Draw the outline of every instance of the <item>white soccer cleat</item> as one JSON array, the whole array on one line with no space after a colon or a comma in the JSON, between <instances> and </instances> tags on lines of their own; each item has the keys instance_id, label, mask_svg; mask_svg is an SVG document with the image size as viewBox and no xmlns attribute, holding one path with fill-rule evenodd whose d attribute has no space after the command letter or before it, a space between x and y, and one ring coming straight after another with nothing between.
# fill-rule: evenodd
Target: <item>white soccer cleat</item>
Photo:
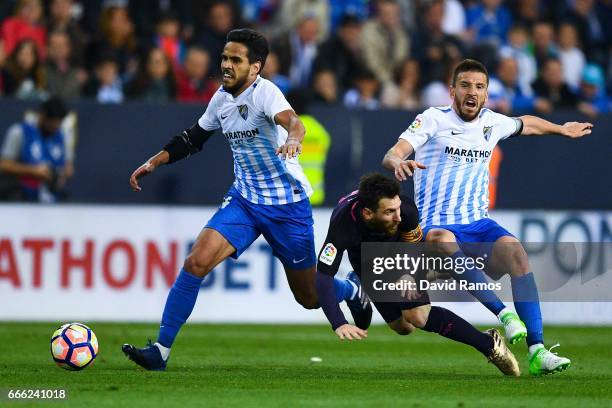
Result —
<instances>
[{"instance_id":1,"label":"white soccer cleat","mask_svg":"<svg viewBox=\"0 0 612 408\"><path fill-rule=\"evenodd\" d=\"M502 324L504 328L505 337L510 344L515 344L523 339L527 337L527 330L525 325L520 319L518 315L514 311L508 310L501 313L499 319Z\"/></svg>"},{"instance_id":2,"label":"white soccer cleat","mask_svg":"<svg viewBox=\"0 0 612 408\"><path fill-rule=\"evenodd\" d=\"M567 369L571 365L571 361L567 358L558 356L557 354L552 352L552 349L560 345L556 344L548 350L544 347L539 348L529 359L529 370L532 375L537 376L551 374L563 371Z\"/></svg>"}]
</instances>

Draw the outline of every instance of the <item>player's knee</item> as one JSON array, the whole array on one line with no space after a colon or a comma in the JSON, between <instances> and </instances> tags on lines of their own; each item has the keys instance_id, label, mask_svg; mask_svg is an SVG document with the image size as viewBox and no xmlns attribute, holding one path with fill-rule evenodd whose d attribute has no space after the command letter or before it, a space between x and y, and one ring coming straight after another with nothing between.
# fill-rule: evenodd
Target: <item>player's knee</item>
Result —
<instances>
[{"instance_id":1,"label":"player's knee","mask_svg":"<svg viewBox=\"0 0 612 408\"><path fill-rule=\"evenodd\" d=\"M408 310L404 312L404 317L407 321L409 323L418 328L423 328L426 326L429 315L430 307L428 306L423 306Z\"/></svg>"},{"instance_id":2,"label":"player's knee","mask_svg":"<svg viewBox=\"0 0 612 408\"><path fill-rule=\"evenodd\" d=\"M509 264L511 265L510 272L511 276L521 276L525 275L529 272L529 268L528 257L525 250L521 245L516 245L518 246L512 248L510 254L509 253L510 260Z\"/></svg>"},{"instance_id":3,"label":"player's knee","mask_svg":"<svg viewBox=\"0 0 612 408\"><path fill-rule=\"evenodd\" d=\"M396 321L390 324L389 325L390 328L398 334L403 336L411 334L415 329L415 327L411 324L404 320L404 319L401 318Z\"/></svg>"},{"instance_id":4,"label":"player's knee","mask_svg":"<svg viewBox=\"0 0 612 408\"><path fill-rule=\"evenodd\" d=\"M296 294L294 296L296 300L300 305L306 309L310 310L319 308L318 298L314 295L310 295Z\"/></svg>"},{"instance_id":5,"label":"player's knee","mask_svg":"<svg viewBox=\"0 0 612 408\"><path fill-rule=\"evenodd\" d=\"M438 229L434 229L429 231L426 237L426 241L435 244L434 248L440 253L446 255L455 253L458 249L455 236L452 232L445 230Z\"/></svg>"},{"instance_id":6,"label":"player's knee","mask_svg":"<svg viewBox=\"0 0 612 408\"><path fill-rule=\"evenodd\" d=\"M198 255L191 253L187 258L184 263L183 268L188 272L196 276L203 277L207 275L211 271L213 267L212 262L204 256Z\"/></svg>"}]
</instances>

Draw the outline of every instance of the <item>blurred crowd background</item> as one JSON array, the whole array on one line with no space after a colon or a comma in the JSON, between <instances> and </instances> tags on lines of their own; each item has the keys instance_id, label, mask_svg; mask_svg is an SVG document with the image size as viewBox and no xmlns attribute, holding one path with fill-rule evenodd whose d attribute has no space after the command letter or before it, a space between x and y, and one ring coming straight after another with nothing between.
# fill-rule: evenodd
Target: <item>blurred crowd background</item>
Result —
<instances>
[{"instance_id":1,"label":"blurred crowd background","mask_svg":"<svg viewBox=\"0 0 612 408\"><path fill-rule=\"evenodd\" d=\"M316 103L371 109L389 108L414 110L426 106L447 104L449 76L454 64L467 56L482 60L491 72L489 106L505 113L530 111L546 114L558 108L577 109L591 117L609 111L612 86L612 0L377 0L1 0L0 5L0 97L41 100L53 95L67 100L90 99L103 103L121 103L129 99L162 103L170 101L207 103L219 85L219 58L229 29L251 26L267 35L272 49L262 75L275 82L285 93L298 89L306 90Z\"/></svg>"}]
</instances>

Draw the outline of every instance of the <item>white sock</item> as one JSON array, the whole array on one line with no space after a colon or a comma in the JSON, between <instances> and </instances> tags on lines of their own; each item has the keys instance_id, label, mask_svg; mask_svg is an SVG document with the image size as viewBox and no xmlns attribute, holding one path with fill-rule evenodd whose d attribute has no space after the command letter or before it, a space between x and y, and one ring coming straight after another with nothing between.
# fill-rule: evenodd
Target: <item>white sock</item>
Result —
<instances>
[{"instance_id":1,"label":"white sock","mask_svg":"<svg viewBox=\"0 0 612 408\"><path fill-rule=\"evenodd\" d=\"M529 346L528 351L530 359L539 349L544 348L544 346L542 343L539 343Z\"/></svg>"},{"instance_id":2,"label":"white sock","mask_svg":"<svg viewBox=\"0 0 612 408\"><path fill-rule=\"evenodd\" d=\"M501 316L502 316L506 313L512 311L507 307L506 307L500 311L497 316L500 321L501 321Z\"/></svg>"},{"instance_id":3,"label":"white sock","mask_svg":"<svg viewBox=\"0 0 612 408\"><path fill-rule=\"evenodd\" d=\"M170 351L170 348L165 347L159 343L157 342L153 344L160 350L161 356L164 361L168 359Z\"/></svg>"}]
</instances>

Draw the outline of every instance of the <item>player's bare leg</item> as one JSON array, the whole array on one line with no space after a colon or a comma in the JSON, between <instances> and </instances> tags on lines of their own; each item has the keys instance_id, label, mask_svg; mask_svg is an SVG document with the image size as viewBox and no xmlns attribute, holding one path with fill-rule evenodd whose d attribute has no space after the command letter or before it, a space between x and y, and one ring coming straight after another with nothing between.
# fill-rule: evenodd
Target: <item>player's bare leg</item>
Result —
<instances>
[{"instance_id":1,"label":"player's bare leg","mask_svg":"<svg viewBox=\"0 0 612 408\"><path fill-rule=\"evenodd\" d=\"M316 266L304 269L291 269L285 267L285 271L290 288L297 302L307 309L315 309L319 308L319 304L317 296L315 284L316 274ZM354 272L350 272L346 279L350 284L350 288L353 293L346 301L353 318L356 326L364 330L370 326L373 310L368 296L363 291L358 277Z\"/></svg>"},{"instance_id":2,"label":"player's bare leg","mask_svg":"<svg viewBox=\"0 0 612 408\"><path fill-rule=\"evenodd\" d=\"M292 269L285 267L285 271L288 283L296 301L306 309L315 309L319 307L315 286L316 266L305 269Z\"/></svg>"},{"instance_id":3,"label":"player's bare leg","mask_svg":"<svg viewBox=\"0 0 612 408\"><path fill-rule=\"evenodd\" d=\"M155 344L149 343L145 348L137 348L130 344L124 344L122 349L128 358L147 370L165 370L171 346L181 327L186 321L193 309L203 279L217 265L235 252L235 248L216 230L204 227L196 240L187 259L168 296L162 318L158 340Z\"/></svg>"},{"instance_id":4,"label":"player's bare leg","mask_svg":"<svg viewBox=\"0 0 612 408\"><path fill-rule=\"evenodd\" d=\"M477 299L498 318L503 325L506 339L513 344L526 337L527 331L523 323L515 312L505 306L493 291L489 290L473 290L469 292ZM458 245L455 235L450 231L439 228L432 228L427 234L426 241L435 244L434 247L440 255L456 258L465 258L466 256ZM454 278L458 280L465 280L472 283L487 282L484 273L479 269L475 267L465 270L464 274L458 274L453 271L449 271Z\"/></svg>"},{"instance_id":5,"label":"player's bare leg","mask_svg":"<svg viewBox=\"0 0 612 408\"><path fill-rule=\"evenodd\" d=\"M557 355L544 347L543 340L543 326L536 283L533 274L530 270L527 254L520 242L513 236L505 236L498 239L494 246L491 259L491 263L497 274L506 273L510 274L515 308L526 326L527 334L527 344L529 348L529 371L534 375L548 374L563 371L569 367L572 362L568 359Z\"/></svg>"}]
</instances>

